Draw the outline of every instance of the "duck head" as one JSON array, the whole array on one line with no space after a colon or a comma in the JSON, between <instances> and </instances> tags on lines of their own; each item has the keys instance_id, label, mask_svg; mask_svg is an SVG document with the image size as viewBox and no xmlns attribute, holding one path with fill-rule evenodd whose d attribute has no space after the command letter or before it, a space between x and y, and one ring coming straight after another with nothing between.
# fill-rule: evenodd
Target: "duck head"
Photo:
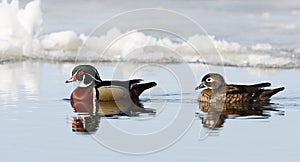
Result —
<instances>
[{"instance_id":1,"label":"duck head","mask_svg":"<svg viewBox=\"0 0 300 162\"><path fill-rule=\"evenodd\" d=\"M215 73L210 73L206 75L202 78L201 84L194 89L196 90L206 87L209 89L218 89L225 86L226 84L225 80L224 79L221 74Z\"/></svg>"},{"instance_id":2,"label":"duck head","mask_svg":"<svg viewBox=\"0 0 300 162\"><path fill-rule=\"evenodd\" d=\"M92 85L96 82L102 82L102 81L96 68L90 65L77 65L72 71L72 77L65 82L68 83L76 81L79 83L78 87L87 87Z\"/></svg>"}]
</instances>

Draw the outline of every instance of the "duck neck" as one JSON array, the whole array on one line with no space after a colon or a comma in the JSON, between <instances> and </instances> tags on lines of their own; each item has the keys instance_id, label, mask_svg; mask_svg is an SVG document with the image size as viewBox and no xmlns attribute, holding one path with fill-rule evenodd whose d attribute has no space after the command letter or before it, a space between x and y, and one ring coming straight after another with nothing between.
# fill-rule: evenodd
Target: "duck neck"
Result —
<instances>
[{"instance_id":1,"label":"duck neck","mask_svg":"<svg viewBox=\"0 0 300 162\"><path fill-rule=\"evenodd\" d=\"M79 83L78 87L84 88L93 87L94 87L95 83L93 82L92 82L88 84L84 84L83 80L82 82Z\"/></svg>"}]
</instances>

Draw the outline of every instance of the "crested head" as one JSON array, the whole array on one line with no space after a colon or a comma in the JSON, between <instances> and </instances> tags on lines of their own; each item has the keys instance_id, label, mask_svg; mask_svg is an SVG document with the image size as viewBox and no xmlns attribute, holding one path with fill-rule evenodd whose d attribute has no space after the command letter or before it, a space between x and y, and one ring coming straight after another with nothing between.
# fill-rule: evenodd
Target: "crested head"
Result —
<instances>
[{"instance_id":1,"label":"crested head","mask_svg":"<svg viewBox=\"0 0 300 162\"><path fill-rule=\"evenodd\" d=\"M72 71L72 75L73 75L78 71L80 70L85 71L93 71L98 73L97 69L94 67L90 65L79 65L75 67L74 67Z\"/></svg>"},{"instance_id":2,"label":"crested head","mask_svg":"<svg viewBox=\"0 0 300 162\"><path fill-rule=\"evenodd\" d=\"M210 89L217 89L222 87L226 85L226 83L222 75L221 75L217 73L211 73L207 74L203 77L201 82L202 82L201 84Z\"/></svg>"},{"instance_id":3,"label":"crested head","mask_svg":"<svg viewBox=\"0 0 300 162\"><path fill-rule=\"evenodd\" d=\"M75 81L78 81L79 83L79 87L87 87L95 83L96 82L100 82L102 81L96 68L90 65L77 65L72 71L72 77L68 80L65 82L67 83Z\"/></svg>"}]
</instances>

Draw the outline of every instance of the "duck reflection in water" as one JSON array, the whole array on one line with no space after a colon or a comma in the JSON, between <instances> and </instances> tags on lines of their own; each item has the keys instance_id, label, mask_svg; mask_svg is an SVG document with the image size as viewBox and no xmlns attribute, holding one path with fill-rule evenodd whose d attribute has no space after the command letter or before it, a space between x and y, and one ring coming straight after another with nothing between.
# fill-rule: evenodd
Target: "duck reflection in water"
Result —
<instances>
[{"instance_id":1,"label":"duck reflection in water","mask_svg":"<svg viewBox=\"0 0 300 162\"><path fill-rule=\"evenodd\" d=\"M97 131L100 123L100 119L104 117L106 118L117 119L123 116L132 117L138 117L141 115L153 116L156 114L156 110L151 108L144 108L142 104L138 101L136 102L125 100L121 101L100 101L94 100L93 102L81 101L77 101L71 100L71 106L74 110L75 114L72 121L72 131L75 132L92 133Z\"/></svg>"},{"instance_id":2,"label":"duck reflection in water","mask_svg":"<svg viewBox=\"0 0 300 162\"><path fill-rule=\"evenodd\" d=\"M211 129L215 129L223 127L224 123L225 123L226 119L240 117L248 117L251 119L265 119L270 117L270 111L277 112L282 115L282 111L278 109L278 105L267 102L253 103L247 103L241 104L243 103L236 104L222 103L224 104L215 103L211 103L199 102L199 109L207 114L203 115L199 115L199 117L204 127Z\"/></svg>"},{"instance_id":3,"label":"duck reflection in water","mask_svg":"<svg viewBox=\"0 0 300 162\"><path fill-rule=\"evenodd\" d=\"M213 129L222 127L225 121L229 115L244 116L258 116L262 118L268 118L270 115L265 112L270 111L279 111L274 108L274 104L269 103L271 97L280 91L284 90L284 87L277 88L273 89L264 89L272 84L268 83L269 82L249 85L227 84L224 79L220 74L216 73L209 73L202 78L200 85L195 88L195 90L207 87L198 95L199 107L202 112L207 112L207 116L201 117L204 127Z\"/></svg>"}]
</instances>

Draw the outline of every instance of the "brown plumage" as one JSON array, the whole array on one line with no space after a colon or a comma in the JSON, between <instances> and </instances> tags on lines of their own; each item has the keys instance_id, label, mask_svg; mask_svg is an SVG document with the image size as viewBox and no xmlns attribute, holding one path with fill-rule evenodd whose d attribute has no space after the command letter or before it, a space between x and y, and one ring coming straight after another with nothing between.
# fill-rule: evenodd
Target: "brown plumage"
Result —
<instances>
[{"instance_id":1,"label":"brown plumage","mask_svg":"<svg viewBox=\"0 0 300 162\"><path fill-rule=\"evenodd\" d=\"M224 79L220 74L214 73L208 73L210 74L205 75L202 80L200 85L196 88L196 90L202 88L207 87L207 89L205 89L199 94L198 99L201 102L209 102L209 103L213 102L236 103L245 103L254 102L269 101L271 97L272 96L277 93L285 89L282 87L274 89L264 89L264 87L267 87L271 85L270 83L262 83L250 85L242 85L226 84L225 80Z\"/></svg>"}]
</instances>

